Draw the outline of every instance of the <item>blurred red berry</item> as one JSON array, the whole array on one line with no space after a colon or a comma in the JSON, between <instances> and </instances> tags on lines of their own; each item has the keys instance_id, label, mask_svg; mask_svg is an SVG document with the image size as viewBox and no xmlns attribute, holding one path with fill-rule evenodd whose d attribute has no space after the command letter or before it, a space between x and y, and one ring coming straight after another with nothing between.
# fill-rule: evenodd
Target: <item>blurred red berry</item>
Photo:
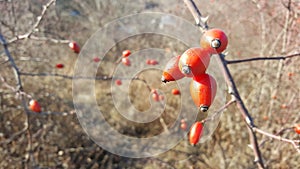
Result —
<instances>
[{"instance_id":1,"label":"blurred red berry","mask_svg":"<svg viewBox=\"0 0 300 169\"><path fill-rule=\"evenodd\" d=\"M283 109L285 109L289 107L285 104L282 104L281 107Z\"/></svg>"},{"instance_id":2,"label":"blurred red berry","mask_svg":"<svg viewBox=\"0 0 300 169\"><path fill-rule=\"evenodd\" d=\"M187 125L184 119L182 119L181 122L180 127L182 130L186 130L187 129Z\"/></svg>"},{"instance_id":3,"label":"blurred red berry","mask_svg":"<svg viewBox=\"0 0 300 169\"><path fill-rule=\"evenodd\" d=\"M131 51L129 50L124 50L122 53L123 58L124 57L128 57L131 53Z\"/></svg>"},{"instance_id":4,"label":"blurred red berry","mask_svg":"<svg viewBox=\"0 0 300 169\"><path fill-rule=\"evenodd\" d=\"M100 58L98 57L94 57L93 60L95 62L99 62L100 60Z\"/></svg>"},{"instance_id":5,"label":"blurred red berry","mask_svg":"<svg viewBox=\"0 0 300 169\"><path fill-rule=\"evenodd\" d=\"M162 101L164 100L164 95L159 95L159 100Z\"/></svg>"},{"instance_id":6,"label":"blurred red berry","mask_svg":"<svg viewBox=\"0 0 300 169\"><path fill-rule=\"evenodd\" d=\"M124 57L123 59L122 57L122 63L127 66L131 66L131 63L128 57Z\"/></svg>"},{"instance_id":7,"label":"blurred red berry","mask_svg":"<svg viewBox=\"0 0 300 169\"><path fill-rule=\"evenodd\" d=\"M300 124L298 124L294 126L294 131L298 134L300 134Z\"/></svg>"},{"instance_id":8,"label":"blurred red berry","mask_svg":"<svg viewBox=\"0 0 300 169\"><path fill-rule=\"evenodd\" d=\"M60 63L58 64L56 64L56 68L60 69L64 68L64 65Z\"/></svg>"},{"instance_id":9,"label":"blurred red berry","mask_svg":"<svg viewBox=\"0 0 300 169\"><path fill-rule=\"evenodd\" d=\"M157 95L157 90L155 89L151 89L151 93L156 93Z\"/></svg>"},{"instance_id":10,"label":"blurred red berry","mask_svg":"<svg viewBox=\"0 0 300 169\"><path fill-rule=\"evenodd\" d=\"M158 63L158 61L156 60L150 60L150 65L157 65Z\"/></svg>"},{"instance_id":11,"label":"blurred red berry","mask_svg":"<svg viewBox=\"0 0 300 169\"><path fill-rule=\"evenodd\" d=\"M149 59L147 59L146 62L147 65L151 65L151 60Z\"/></svg>"},{"instance_id":12,"label":"blurred red berry","mask_svg":"<svg viewBox=\"0 0 300 169\"><path fill-rule=\"evenodd\" d=\"M41 108L38 102L39 101L33 100L32 99L29 103L29 107L31 111L39 113L40 111L41 113Z\"/></svg>"},{"instance_id":13,"label":"blurred red berry","mask_svg":"<svg viewBox=\"0 0 300 169\"><path fill-rule=\"evenodd\" d=\"M181 95L180 90L176 89L172 89L172 94L175 95L180 95L180 93Z\"/></svg>"},{"instance_id":14,"label":"blurred red berry","mask_svg":"<svg viewBox=\"0 0 300 169\"><path fill-rule=\"evenodd\" d=\"M122 81L119 79L118 78L115 82L115 84L119 86L122 85Z\"/></svg>"},{"instance_id":15,"label":"blurred red berry","mask_svg":"<svg viewBox=\"0 0 300 169\"><path fill-rule=\"evenodd\" d=\"M76 44L78 43L74 41L69 43L69 47L76 53L79 53L80 52L80 48L78 44Z\"/></svg>"},{"instance_id":16,"label":"blurred red berry","mask_svg":"<svg viewBox=\"0 0 300 169\"><path fill-rule=\"evenodd\" d=\"M158 100L159 102L159 95L156 93L152 93L152 99L157 102Z\"/></svg>"}]
</instances>

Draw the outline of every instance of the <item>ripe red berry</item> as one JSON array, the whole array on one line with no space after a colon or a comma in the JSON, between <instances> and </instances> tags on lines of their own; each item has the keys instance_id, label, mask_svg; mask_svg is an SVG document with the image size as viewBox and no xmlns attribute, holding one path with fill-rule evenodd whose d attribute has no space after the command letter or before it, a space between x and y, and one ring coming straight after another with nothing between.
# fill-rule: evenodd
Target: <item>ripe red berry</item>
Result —
<instances>
[{"instance_id":1,"label":"ripe red berry","mask_svg":"<svg viewBox=\"0 0 300 169\"><path fill-rule=\"evenodd\" d=\"M79 53L80 52L80 48L78 44L76 44L78 43L74 41L69 43L69 47L76 53Z\"/></svg>"},{"instance_id":2,"label":"ripe red berry","mask_svg":"<svg viewBox=\"0 0 300 169\"><path fill-rule=\"evenodd\" d=\"M116 79L118 80L115 80L115 84L119 86L122 85L122 81L120 79Z\"/></svg>"},{"instance_id":3,"label":"ripe red berry","mask_svg":"<svg viewBox=\"0 0 300 169\"><path fill-rule=\"evenodd\" d=\"M124 50L122 53L123 58L124 57L128 57L131 53L131 51L129 50Z\"/></svg>"},{"instance_id":4,"label":"ripe red berry","mask_svg":"<svg viewBox=\"0 0 300 169\"><path fill-rule=\"evenodd\" d=\"M64 65L60 63L58 64L56 64L56 68L60 69L64 68Z\"/></svg>"},{"instance_id":5,"label":"ripe red berry","mask_svg":"<svg viewBox=\"0 0 300 169\"><path fill-rule=\"evenodd\" d=\"M181 94L180 90L176 89L172 89L172 94L175 95L180 95Z\"/></svg>"},{"instance_id":6,"label":"ripe red berry","mask_svg":"<svg viewBox=\"0 0 300 169\"><path fill-rule=\"evenodd\" d=\"M94 56L93 61L97 63L98 61L99 63L100 59L99 57L95 57Z\"/></svg>"},{"instance_id":7,"label":"ripe red berry","mask_svg":"<svg viewBox=\"0 0 300 169\"><path fill-rule=\"evenodd\" d=\"M153 59L151 60L150 61L150 65L157 65L158 63L158 61Z\"/></svg>"},{"instance_id":8,"label":"ripe red berry","mask_svg":"<svg viewBox=\"0 0 300 169\"><path fill-rule=\"evenodd\" d=\"M29 105L30 110L34 112L38 112L37 113L41 112L41 108L38 102L39 101L34 100L30 100Z\"/></svg>"},{"instance_id":9,"label":"ripe red berry","mask_svg":"<svg viewBox=\"0 0 300 169\"><path fill-rule=\"evenodd\" d=\"M152 99L157 102L160 100L159 97L158 93L152 93Z\"/></svg>"},{"instance_id":10,"label":"ripe red berry","mask_svg":"<svg viewBox=\"0 0 300 169\"><path fill-rule=\"evenodd\" d=\"M162 101L164 100L164 95L159 95L159 100Z\"/></svg>"},{"instance_id":11,"label":"ripe red berry","mask_svg":"<svg viewBox=\"0 0 300 169\"><path fill-rule=\"evenodd\" d=\"M149 59L147 59L146 62L147 65L151 65L151 60Z\"/></svg>"},{"instance_id":12,"label":"ripe red berry","mask_svg":"<svg viewBox=\"0 0 300 169\"><path fill-rule=\"evenodd\" d=\"M186 75L182 74L182 73L179 68L178 65L179 60L181 56L180 55L178 56L172 57L167 63L163 72L161 80L162 80L162 82L166 83L166 82L178 80L184 77Z\"/></svg>"},{"instance_id":13,"label":"ripe red berry","mask_svg":"<svg viewBox=\"0 0 300 169\"><path fill-rule=\"evenodd\" d=\"M190 130L189 136L189 140L190 144L194 146L195 145L197 144L200 139L201 133L202 135L203 124L201 122L197 122L193 124Z\"/></svg>"},{"instance_id":14,"label":"ripe red berry","mask_svg":"<svg viewBox=\"0 0 300 169\"><path fill-rule=\"evenodd\" d=\"M300 134L300 124L296 124L294 127L294 131L298 134Z\"/></svg>"},{"instance_id":15,"label":"ripe red berry","mask_svg":"<svg viewBox=\"0 0 300 169\"><path fill-rule=\"evenodd\" d=\"M211 29L207 31L202 35L200 42L200 45L202 48L210 50L213 53L219 53L223 52L226 48L228 43L228 39L226 34L220 29Z\"/></svg>"},{"instance_id":16,"label":"ripe red berry","mask_svg":"<svg viewBox=\"0 0 300 169\"><path fill-rule=\"evenodd\" d=\"M211 55L208 51L201 48L190 48L183 53L179 60L179 61L178 65L180 70L185 76L190 77L197 76L205 73L208 66L210 62L210 55Z\"/></svg>"},{"instance_id":17,"label":"ripe red berry","mask_svg":"<svg viewBox=\"0 0 300 169\"><path fill-rule=\"evenodd\" d=\"M156 93L157 95L157 90L155 89L151 89L151 93Z\"/></svg>"},{"instance_id":18,"label":"ripe red berry","mask_svg":"<svg viewBox=\"0 0 300 169\"><path fill-rule=\"evenodd\" d=\"M281 107L283 109L285 109L289 107L285 104L282 104Z\"/></svg>"},{"instance_id":19,"label":"ripe red berry","mask_svg":"<svg viewBox=\"0 0 300 169\"><path fill-rule=\"evenodd\" d=\"M187 129L187 125L184 119L182 119L181 122L180 127L182 130L186 130Z\"/></svg>"},{"instance_id":20,"label":"ripe red berry","mask_svg":"<svg viewBox=\"0 0 300 169\"><path fill-rule=\"evenodd\" d=\"M217 89L217 84L214 78L211 76L207 74L202 74L202 75L194 77L190 85L190 92L193 100L196 106L199 107L202 112L206 112L212 103L215 97Z\"/></svg>"},{"instance_id":21,"label":"ripe red berry","mask_svg":"<svg viewBox=\"0 0 300 169\"><path fill-rule=\"evenodd\" d=\"M128 57L124 57L123 59L122 57L122 63L127 66L131 66L131 63Z\"/></svg>"}]
</instances>

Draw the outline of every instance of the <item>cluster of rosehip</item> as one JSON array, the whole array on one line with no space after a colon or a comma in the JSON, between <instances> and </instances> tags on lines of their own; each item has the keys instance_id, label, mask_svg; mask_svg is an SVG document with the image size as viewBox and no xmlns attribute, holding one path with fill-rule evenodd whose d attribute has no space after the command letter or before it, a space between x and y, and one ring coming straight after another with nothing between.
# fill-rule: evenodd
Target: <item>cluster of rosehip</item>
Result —
<instances>
[{"instance_id":1,"label":"cluster of rosehip","mask_svg":"<svg viewBox=\"0 0 300 169\"><path fill-rule=\"evenodd\" d=\"M167 64L163 72L162 78L162 82L176 81L184 77L188 77L192 78L190 86L190 93L193 101L197 107L199 107L200 111L205 112L208 110L214 99L216 94L217 86L216 80L210 75L206 71L209 65L210 61L210 57L214 54L218 54L222 52L226 49L228 42L227 36L222 30L218 29L210 29L203 34L200 41L200 47L191 48L185 51L181 56L177 56L170 59ZM200 138L202 131L203 125L201 122L197 122L190 128L189 139L191 144L193 145L197 144Z\"/></svg>"},{"instance_id":2,"label":"cluster of rosehip","mask_svg":"<svg viewBox=\"0 0 300 169\"><path fill-rule=\"evenodd\" d=\"M121 61L123 65L127 66L131 66L131 62L129 56L131 55L131 51L127 49L122 52L122 56ZM162 101L164 100L164 95L160 95L156 88L151 90L152 98L155 102ZM156 65L160 63L157 60L153 59L146 59L146 64L149 65ZM172 94L175 95L180 95L180 91L177 89L175 87L172 91ZM122 85L122 81L120 79L116 79L115 82L115 84L119 86Z\"/></svg>"},{"instance_id":3,"label":"cluster of rosehip","mask_svg":"<svg viewBox=\"0 0 300 169\"><path fill-rule=\"evenodd\" d=\"M81 53L80 52L80 47L76 41L70 41L68 45L73 52L77 54ZM57 69L61 69L65 67L66 66L62 63L57 63L56 66ZM93 58L94 63L95 62L99 62L100 60L100 58L96 56Z\"/></svg>"},{"instance_id":4,"label":"cluster of rosehip","mask_svg":"<svg viewBox=\"0 0 300 169\"><path fill-rule=\"evenodd\" d=\"M41 107L38 101L33 99L32 98L29 102L29 106L30 110L34 112L39 113L41 112ZM77 42L73 41L71 41L68 45L73 52L77 54L80 52L80 47ZM57 63L56 66L57 69L61 69L64 68L64 64L62 63ZM99 58L95 57L94 60L95 62L99 62L100 60Z\"/></svg>"}]
</instances>

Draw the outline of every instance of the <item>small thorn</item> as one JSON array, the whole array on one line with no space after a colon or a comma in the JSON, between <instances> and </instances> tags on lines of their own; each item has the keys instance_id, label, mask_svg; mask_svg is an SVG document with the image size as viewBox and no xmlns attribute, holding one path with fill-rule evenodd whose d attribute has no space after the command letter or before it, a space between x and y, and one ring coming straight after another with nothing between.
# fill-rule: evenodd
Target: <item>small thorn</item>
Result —
<instances>
[{"instance_id":1,"label":"small thorn","mask_svg":"<svg viewBox=\"0 0 300 169\"><path fill-rule=\"evenodd\" d=\"M206 24L209 18L209 16L205 16L207 17L201 17L201 22L205 23Z\"/></svg>"}]
</instances>

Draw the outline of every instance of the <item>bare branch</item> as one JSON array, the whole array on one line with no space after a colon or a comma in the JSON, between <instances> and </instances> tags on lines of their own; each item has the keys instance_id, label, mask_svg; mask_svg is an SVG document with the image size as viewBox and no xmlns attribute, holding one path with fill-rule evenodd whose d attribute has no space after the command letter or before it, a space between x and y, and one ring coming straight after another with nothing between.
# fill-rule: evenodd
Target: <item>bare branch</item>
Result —
<instances>
[{"instance_id":1,"label":"bare branch","mask_svg":"<svg viewBox=\"0 0 300 169\"><path fill-rule=\"evenodd\" d=\"M293 140L284 138L280 136L275 135L264 131L256 127L255 127L252 129L256 132L271 138L276 140L288 143L293 145L295 149L296 149L299 154L300 152L300 140Z\"/></svg>"},{"instance_id":2,"label":"bare branch","mask_svg":"<svg viewBox=\"0 0 300 169\"><path fill-rule=\"evenodd\" d=\"M217 116L231 105L237 101L235 100L231 100L228 102L218 110L219 111L214 112L214 114L208 118L205 119L201 122L206 123L204 122L215 120L213 119Z\"/></svg>"},{"instance_id":3,"label":"bare branch","mask_svg":"<svg viewBox=\"0 0 300 169\"><path fill-rule=\"evenodd\" d=\"M25 76L31 76L48 77L61 77L65 79L69 79L74 80L78 79L95 80L110 80L113 78L109 76L97 76L93 77L79 76L72 76L60 74L54 73L34 73L20 72L20 75ZM126 78L122 78L120 79L124 79Z\"/></svg>"},{"instance_id":4,"label":"bare branch","mask_svg":"<svg viewBox=\"0 0 300 169\"><path fill-rule=\"evenodd\" d=\"M271 57L258 57L245 59L235 60L226 60L227 64L233 64L247 62L255 61L264 60L282 60L289 59L295 57L300 56L300 53L298 53L294 54L285 56Z\"/></svg>"},{"instance_id":5,"label":"bare branch","mask_svg":"<svg viewBox=\"0 0 300 169\"><path fill-rule=\"evenodd\" d=\"M0 32L0 41L2 44L4 48L6 56L7 56L8 60L10 63L13 69L13 70L17 84L17 89L18 91L22 91L23 89L22 82L20 78L20 72L13 58L10 54L9 50L8 49L7 43L3 35Z\"/></svg>"}]
</instances>

